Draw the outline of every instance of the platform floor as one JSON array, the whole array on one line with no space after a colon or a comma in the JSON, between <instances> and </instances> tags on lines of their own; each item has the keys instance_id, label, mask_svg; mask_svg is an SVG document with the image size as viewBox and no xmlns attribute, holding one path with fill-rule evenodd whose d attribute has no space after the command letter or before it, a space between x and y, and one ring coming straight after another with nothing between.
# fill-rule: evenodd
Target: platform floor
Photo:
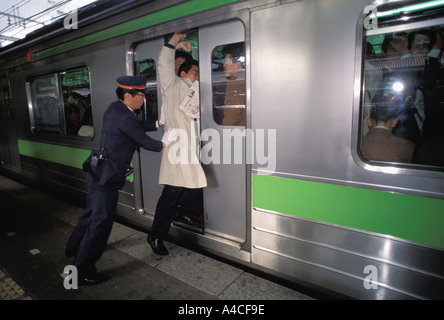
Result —
<instances>
[{"instance_id":1,"label":"platform floor","mask_svg":"<svg viewBox=\"0 0 444 320\"><path fill-rule=\"evenodd\" d=\"M0 300L183 300L187 301L198 300L314 300L318 298L268 278L237 265L193 251L170 242L165 242L171 253L167 256L160 256L153 253L146 242L146 233L115 222L106 250L97 264L98 271L110 274L113 278L99 285L74 289L65 289L62 274L65 267L73 261L64 255L64 246L79 216L82 212L82 208L60 200L39 190L0 175Z\"/></svg>"}]
</instances>

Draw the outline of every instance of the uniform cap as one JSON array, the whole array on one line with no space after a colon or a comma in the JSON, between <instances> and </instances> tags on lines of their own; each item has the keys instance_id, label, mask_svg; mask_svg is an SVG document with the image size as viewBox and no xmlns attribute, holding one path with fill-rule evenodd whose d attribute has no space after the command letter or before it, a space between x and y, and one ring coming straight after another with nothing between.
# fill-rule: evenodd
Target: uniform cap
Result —
<instances>
[{"instance_id":1,"label":"uniform cap","mask_svg":"<svg viewBox=\"0 0 444 320\"><path fill-rule=\"evenodd\" d=\"M129 76L122 76L116 79L119 87L126 89L133 89L144 90L146 87L146 79L141 77Z\"/></svg>"}]
</instances>

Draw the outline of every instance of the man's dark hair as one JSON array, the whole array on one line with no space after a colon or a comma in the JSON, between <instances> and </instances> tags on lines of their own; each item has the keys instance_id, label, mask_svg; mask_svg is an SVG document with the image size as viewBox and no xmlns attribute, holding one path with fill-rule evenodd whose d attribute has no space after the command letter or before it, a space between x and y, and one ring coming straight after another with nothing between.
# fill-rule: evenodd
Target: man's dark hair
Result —
<instances>
[{"instance_id":1,"label":"man's dark hair","mask_svg":"<svg viewBox=\"0 0 444 320\"><path fill-rule=\"evenodd\" d=\"M186 52L177 50L175 53L175 59L180 57L185 59L186 60L191 60L193 59L191 55L192 54L190 54Z\"/></svg>"},{"instance_id":2,"label":"man's dark hair","mask_svg":"<svg viewBox=\"0 0 444 320\"><path fill-rule=\"evenodd\" d=\"M182 71L184 71L186 73L190 72L189 71L192 67L194 65L198 67L198 62L196 60L192 59L191 60L187 60L183 62L180 66L178 72L179 77Z\"/></svg>"},{"instance_id":3,"label":"man's dark hair","mask_svg":"<svg viewBox=\"0 0 444 320\"><path fill-rule=\"evenodd\" d=\"M124 100L124 94L126 93L130 93L133 97L139 93L140 92L144 94L145 94L145 92L144 90L132 89L127 89L119 87L118 86L116 90L116 94L119 100Z\"/></svg>"},{"instance_id":4,"label":"man's dark hair","mask_svg":"<svg viewBox=\"0 0 444 320\"><path fill-rule=\"evenodd\" d=\"M395 107L387 105L383 105L381 106L373 106L370 111L370 118L371 118L376 121L381 121L385 123L386 122L397 117L396 112Z\"/></svg>"}]
</instances>

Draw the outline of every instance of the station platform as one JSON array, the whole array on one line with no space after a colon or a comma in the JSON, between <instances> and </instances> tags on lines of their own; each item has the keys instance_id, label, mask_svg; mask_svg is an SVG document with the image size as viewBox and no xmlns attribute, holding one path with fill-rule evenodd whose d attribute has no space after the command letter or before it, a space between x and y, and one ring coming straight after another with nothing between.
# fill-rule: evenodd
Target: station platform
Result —
<instances>
[{"instance_id":1,"label":"station platform","mask_svg":"<svg viewBox=\"0 0 444 320\"><path fill-rule=\"evenodd\" d=\"M238 265L194 251L171 242L165 243L170 252L169 256L161 256L154 254L146 241L147 233L116 222L111 233L106 250L97 264L98 271L112 275L111 279L99 285L65 289L63 276L64 268L72 263L72 258L65 257L64 246L83 208L71 204L58 199L44 192L0 175L0 300L129 300L224 301L309 300L316 300L320 298L302 291Z\"/></svg>"}]
</instances>

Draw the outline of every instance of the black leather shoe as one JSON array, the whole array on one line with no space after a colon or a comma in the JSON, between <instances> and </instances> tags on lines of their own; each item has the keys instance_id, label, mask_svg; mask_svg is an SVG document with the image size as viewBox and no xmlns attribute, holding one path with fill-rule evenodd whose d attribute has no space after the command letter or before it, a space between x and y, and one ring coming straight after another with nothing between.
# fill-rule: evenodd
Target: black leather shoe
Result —
<instances>
[{"instance_id":1,"label":"black leather shoe","mask_svg":"<svg viewBox=\"0 0 444 320\"><path fill-rule=\"evenodd\" d=\"M188 225L195 227L201 227L200 222L195 220L188 216L185 215L180 217L180 221Z\"/></svg>"},{"instance_id":2,"label":"black leather shoe","mask_svg":"<svg viewBox=\"0 0 444 320\"><path fill-rule=\"evenodd\" d=\"M110 277L106 275L99 273L97 273L91 276L79 276L78 283L79 285L84 286L90 286L99 284L109 280Z\"/></svg>"},{"instance_id":3,"label":"black leather shoe","mask_svg":"<svg viewBox=\"0 0 444 320\"><path fill-rule=\"evenodd\" d=\"M147 238L147 241L150 245L154 253L161 255L168 255L169 253L168 249L166 248L161 239L151 239L149 235Z\"/></svg>"}]
</instances>

